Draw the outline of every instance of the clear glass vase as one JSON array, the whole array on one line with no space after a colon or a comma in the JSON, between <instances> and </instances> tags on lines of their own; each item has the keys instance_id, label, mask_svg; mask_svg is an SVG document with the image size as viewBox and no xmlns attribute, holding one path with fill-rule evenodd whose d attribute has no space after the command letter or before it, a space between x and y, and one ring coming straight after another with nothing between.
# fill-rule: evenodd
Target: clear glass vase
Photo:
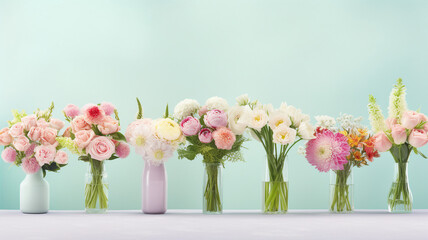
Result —
<instances>
[{"instance_id":1,"label":"clear glass vase","mask_svg":"<svg viewBox=\"0 0 428 240\"><path fill-rule=\"evenodd\" d=\"M268 214L283 214L287 213L288 209L288 188L289 190L288 181L288 168L287 159L285 159L281 169L273 169L272 168L267 160L266 175L265 181L262 182L262 212Z\"/></svg>"},{"instance_id":2,"label":"clear glass vase","mask_svg":"<svg viewBox=\"0 0 428 240\"><path fill-rule=\"evenodd\" d=\"M203 183L203 214L221 214L223 209L222 202L222 163L205 163L205 171Z\"/></svg>"},{"instance_id":3,"label":"clear glass vase","mask_svg":"<svg viewBox=\"0 0 428 240\"><path fill-rule=\"evenodd\" d=\"M403 163L395 163L395 175L394 180L391 187L388 198L388 208L389 212L400 213L404 213L411 212L412 210L413 199L408 180L408 163L407 162Z\"/></svg>"},{"instance_id":4,"label":"clear glass vase","mask_svg":"<svg viewBox=\"0 0 428 240\"><path fill-rule=\"evenodd\" d=\"M353 187L353 180L352 165L349 163L344 165L344 170L334 170L330 171L330 212L337 213L348 213L353 212L354 208Z\"/></svg>"},{"instance_id":5,"label":"clear glass vase","mask_svg":"<svg viewBox=\"0 0 428 240\"><path fill-rule=\"evenodd\" d=\"M108 191L107 174L105 170L104 162L92 159L90 159L89 162L90 164L86 175L85 196L85 209L87 213L106 213L108 206Z\"/></svg>"}]
</instances>

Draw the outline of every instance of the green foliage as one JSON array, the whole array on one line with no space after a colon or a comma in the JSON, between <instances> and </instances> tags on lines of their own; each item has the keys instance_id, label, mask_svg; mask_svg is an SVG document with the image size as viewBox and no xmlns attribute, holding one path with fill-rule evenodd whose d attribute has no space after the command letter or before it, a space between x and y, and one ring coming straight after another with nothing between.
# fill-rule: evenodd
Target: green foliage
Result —
<instances>
[{"instance_id":1,"label":"green foliage","mask_svg":"<svg viewBox=\"0 0 428 240\"><path fill-rule=\"evenodd\" d=\"M95 126L93 123L91 127L95 134L99 136L105 136L105 135L101 133L101 131L97 128L96 124Z\"/></svg>"},{"instance_id":2,"label":"green foliage","mask_svg":"<svg viewBox=\"0 0 428 240\"><path fill-rule=\"evenodd\" d=\"M57 149L67 148L70 152L77 155L81 155L82 153L74 142L71 138L63 137L57 137L56 140L59 144L58 143Z\"/></svg>"},{"instance_id":3,"label":"green foliage","mask_svg":"<svg viewBox=\"0 0 428 240\"><path fill-rule=\"evenodd\" d=\"M12 121L8 121L9 127L10 127L19 122L21 122L21 119L26 116L27 116L27 115L23 109L20 113L18 110L12 110L12 114L14 118Z\"/></svg>"},{"instance_id":4,"label":"green foliage","mask_svg":"<svg viewBox=\"0 0 428 240\"><path fill-rule=\"evenodd\" d=\"M46 175L46 171L54 172L58 172L61 168L62 167L66 166L68 164L59 164L55 162L51 162L50 164L44 164L42 167L43 177L47 176Z\"/></svg>"},{"instance_id":5,"label":"green foliage","mask_svg":"<svg viewBox=\"0 0 428 240\"><path fill-rule=\"evenodd\" d=\"M139 99L137 98L136 97L138 108L137 119L142 119L143 117L143 111L141 103Z\"/></svg>"},{"instance_id":6,"label":"green foliage","mask_svg":"<svg viewBox=\"0 0 428 240\"><path fill-rule=\"evenodd\" d=\"M169 116L169 107L167 103L165 111L163 118L168 118Z\"/></svg>"},{"instance_id":7,"label":"green foliage","mask_svg":"<svg viewBox=\"0 0 428 240\"><path fill-rule=\"evenodd\" d=\"M177 150L179 159L185 158L189 160L194 160L197 155L199 154L203 156L203 163L224 163L225 161L229 161L233 162L238 161L243 161L242 153L241 155L240 150L241 146L247 139L240 135L236 136L236 140L234 144L230 150L218 149L215 145L214 141L207 144L200 142L197 135L186 138L189 144L186 146L181 148Z\"/></svg>"},{"instance_id":8,"label":"green foliage","mask_svg":"<svg viewBox=\"0 0 428 240\"><path fill-rule=\"evenodd\" d=\"M63 111L62 111L64 116L66 120L66 121L71 122L72 120L72 118L66 115L67 114Z\"/></svg>"},{"instance_id":9,"label":"green foliage","mask_svg":"<svg viewBox=\"0 0 428 240\"><path fill-rule=\"evenodd\" d=\"M115 140L120 141L125 141L126 143L126 139L125 137L122 133L118 132L116 132L112 134L109 135Z\"/></svg>"},{"instance_id":10,"label":"green foliage","mask_svg":"<svg viewBox=\"0 0 428 240\"><path fill-rule=\"evenodd\" d=\"M113 154L109 159L106 160L114 160L119 158L119 157Z\"/></svg>"},{"instance_id":11,"label":"green foliage","mask_svg":"<svg viewBox=\"0 0 428 240\"><path fill-rule=\"evenodd\" d=\"M78 160L86 162L89 162L91 159L92 158L88 155L81 155L83 156L79 156L78 159Z\"/></svg>"},{"instance_id":12,"label":"green foliage","mask_svg":"<svg viewBox=\"0 0 428 240\"><path fill-rule=\"evenodd\" d=\"M114 109L115 118L118 122L119 127L120 125L120 120L117 109Z\"/></svg>"}]
</instances>

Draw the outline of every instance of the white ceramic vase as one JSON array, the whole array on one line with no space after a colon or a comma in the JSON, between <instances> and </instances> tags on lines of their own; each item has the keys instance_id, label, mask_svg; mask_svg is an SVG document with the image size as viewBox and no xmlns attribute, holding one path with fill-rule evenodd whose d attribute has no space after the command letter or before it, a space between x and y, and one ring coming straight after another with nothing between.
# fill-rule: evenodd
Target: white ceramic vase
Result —
<instances>
[{"instance_id":1,"label":"white ceramic vase","mask_svg":"<svg viewBox=\"0 0 428 240\"><path fill-rule=\"evenodd\" d=\"M23 213L36 214L47 213L49 208L49 184L43 177L41 168L39 171L33 174L27 174L25 178L21 183L20 188L20 209Z\"/></svg>"}]
</instances>

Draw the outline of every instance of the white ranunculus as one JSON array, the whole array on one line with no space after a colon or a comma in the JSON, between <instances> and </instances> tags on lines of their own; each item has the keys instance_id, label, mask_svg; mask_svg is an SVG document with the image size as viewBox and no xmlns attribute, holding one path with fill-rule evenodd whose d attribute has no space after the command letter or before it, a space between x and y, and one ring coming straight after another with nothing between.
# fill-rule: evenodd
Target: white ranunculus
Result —
<instances>
[{"instance_id":1,"label":"white ranunculus","mask_svg":"<svg viewBox=\"0 0 428 240\"><path fill-rule=\"evenodd\" d=\"M255 108L256 109L260 109L266 112L267 116L268 115L274 111L274 108L272 104L257 104Z\"/></svg>"},{"instance_id":2,"label":"white ranunculus","mask_svg":"<svg viewBox=\"0 0 428 240\"><path fill-rule=\"evenodd\" d=\"M197 113L200 108L200 107L199 103L195 100L191 99L184 99L175 106L174 111L173 117L181 121L183 119L193 114Z\"/></svg>"},{"instance_id":3,"label":"white ranunculus","mask_svg":"<svg viewBox=\"0 0 428 240\"><path fill-rule=\"evenodd\" d=\"M247 127L251 118L251 109L247 106L235 106L230 108L229 107L228 116L228 125L232 132L236 135L242 135Z\"/></svg>"},{"instance_id":4,"label":"white ranunculus","mask_svg":"<svg viewBox=\"0 0 428 240\"><path fill-rule=\"evenodd\" d=\"M268 123L270 128L273 129L274 129L279 126L285 124L288 128L291 124L290 118L288 115L285 111L279 110L278 110L271 112L271 114L269 115L269 119Z\"/></svg>"},{"instance_id":5,"label":"white ranunculus","mask_svg":"<svg viewBox=\"0 0 428 240\"><path fill-rule=\"evenodd\" d=\"M223 98L215 96L216 97L212 97L206 100L205 107L206 107L208 111L215 109L221 110L226 112L228 110L229 106L226 100Z\"/></svg>"},{"instance_id":6,"label":"white ranunculus","mask_svg":"<svg viewBox=\"0 0 428 240\"><path fill-rule=\"evenodd\" d=\"M287 106L286 102L282 102L280 106L279 110L283 111L287 111L288 104Z\"/></svg>"},{"instance_id":7,"label":"white ranunculus","mask_svg":"<svg viewBox=\"0 0 428 240\"><path fill-rule=\"evenodd\" d=\"M249 127L259 131L266 125L268 120L268 116L264 110L260 109L256 109L252 111L251 117L248 124Z\"/></svg>"},{"instance_id":8,"label":"white ranunculus","mask_svg":"<svg viewBox=\"0 0 428 240\"><path fill-rule=\"evenodd\" d=\"M273 131L273 142L276 143L283 145L286 145L294 142L297 134L296 130L291 128L284 125L282 125L278 127Z\"/></svg>"},{"instance_id":9,"label":"white ranunculus","mask_svg":"<svg viewBox=\"0 0 428 240\"><path fill-rule=\"evenodd\" d=\"M306 121L301 123L298 129L298 132L299 136L305 140L315 139L314 132L315 134L315 128L308 122Z\"/></svg>"},{"instance_id":10,"label":"white ranunculus","mask_svg":"<svg viewBox=\"0 0 428 240\"><path fill-rule=\"evenodd\" d=\"M298 128L302 122L309 121L310 119L309 115L303 114L300 109L295 108L295 107L290 105L290 106L287 107L287 114L289 115L292 122L292 126L296 128Z\"/></svg>"},{"instance_id":11,"label":"white ranunculus","mask_svg":"<svg viewBox=\"0 0 428 240\"><path fill-rule=\"evenodd\" d=\"M249 99L248 94L245 94L238 96L236 99L238 105L243 106L247 105L249 103Z\"/></svg>"}]
</instances>

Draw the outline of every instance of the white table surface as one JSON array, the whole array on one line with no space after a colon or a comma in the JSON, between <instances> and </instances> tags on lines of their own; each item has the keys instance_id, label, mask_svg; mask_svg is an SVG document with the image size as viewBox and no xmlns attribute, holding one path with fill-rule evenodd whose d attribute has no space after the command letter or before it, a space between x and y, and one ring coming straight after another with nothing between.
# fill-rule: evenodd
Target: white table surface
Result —
<instances>
[{"instance_id":1,"label":"white table surface","mask_svg":"<svg viewBox=\"0 0 428 240\"><path fill-rule=\"evenodd\" d=\"M93 240L122 239L195 239L199 240L214 239L218 240L227 239L241 240L256 239L339 239L347 240L352 239L389 239L399 239L403 240L428 239L428 210L416 210L410 214L391 214L385 211L367 210L360 210L350 214L331 214L327 211L317 210L292 210L285 215L267 215L261 214L257 211L226 211L221 215L202 215L201 211L191 210L169 210L165 215L146 215L138 211L110 211L106 214L86 214L82 211L51 211L47 214L23 214L19 211L13 210L0 210L0 240L21 239L71 239L76 240L89 239Z\"/></svg>"}]
</instances>

